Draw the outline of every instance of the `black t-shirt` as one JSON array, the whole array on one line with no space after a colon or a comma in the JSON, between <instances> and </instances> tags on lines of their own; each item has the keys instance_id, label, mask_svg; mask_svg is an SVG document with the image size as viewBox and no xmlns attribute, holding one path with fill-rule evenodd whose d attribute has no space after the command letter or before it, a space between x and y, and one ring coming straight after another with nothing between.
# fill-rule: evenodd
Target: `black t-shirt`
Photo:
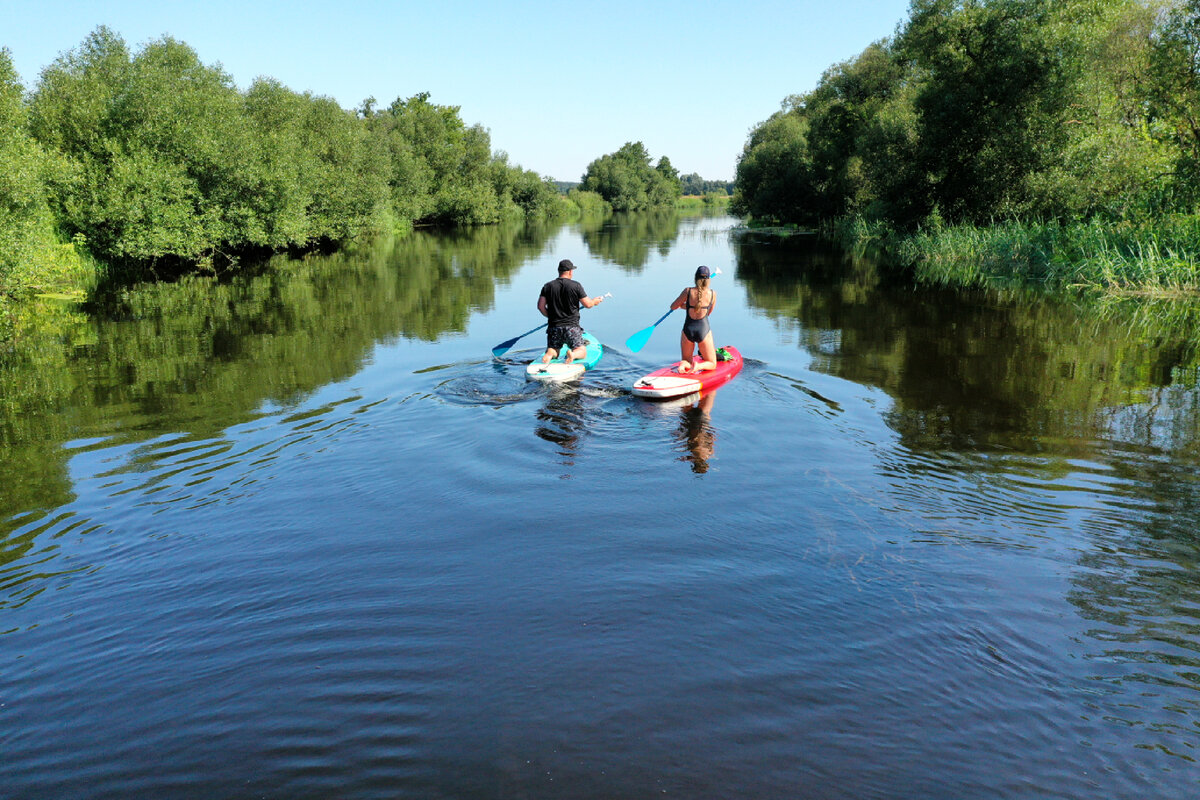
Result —
<instances>
[{"instance_id":1,"label":"black t-shirt","mask_svg":"<svg viewBox=\"0 0 1200 800\"><path fill-rule=\"evenodd\" d=\"M546 307L549 327L573 325L577 327L580 323L579 305L582 298L586 296L586 292L580 283L572 279L560 277L545 283L539 296L547 299Z\"/></svg>"}]
</instances>

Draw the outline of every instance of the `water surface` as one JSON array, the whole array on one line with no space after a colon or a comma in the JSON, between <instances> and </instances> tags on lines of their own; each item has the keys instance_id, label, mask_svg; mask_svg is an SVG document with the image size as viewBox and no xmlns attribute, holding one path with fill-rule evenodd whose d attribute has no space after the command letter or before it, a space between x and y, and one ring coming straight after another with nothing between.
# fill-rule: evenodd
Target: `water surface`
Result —
<instances>
[{"instance_id":1,"label":"water surface","mask_svg":"<svg viewBox=\"0 0 1200 800\"><path fill-rule=\"evenodd\" d=\"M1110 306L915 288L866 260L806 240L739 234L735 219L660 214L568 226L418 234L334 255L277 261L253 274L130 289L90 316L59 308L42 333L29 333L0 357L0 771L7 797L485 797L1128 798L1193 796L1200 773L1200 628L1197 353L1184 324L1149 302ZM623 341L659 317L700 263L719 268L715 336L746 355L744 373L711 395L672 403L643 402L628 391L635 378L678 356L678 312L635 354ZM573 386L526 383L523 365L542 348L540 332L493 360L490 347L538 324L537 290L565 257L589 292L614 295L583 318L608 349L599 367Z\"/></svg>"}]
</instances>

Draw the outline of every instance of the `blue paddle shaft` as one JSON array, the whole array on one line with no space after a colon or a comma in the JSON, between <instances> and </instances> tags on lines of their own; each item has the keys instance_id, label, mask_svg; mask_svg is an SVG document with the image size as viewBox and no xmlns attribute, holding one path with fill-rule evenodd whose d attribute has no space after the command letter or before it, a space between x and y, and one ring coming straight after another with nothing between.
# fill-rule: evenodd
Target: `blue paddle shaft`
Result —
<instances>
[{"instance_id":1,"label":"blue paddle shaft","mask_svg":"<svg viewBox=\"0 0 1200 800\"><path fill-rule=\"evenodd\" d=\"M548 321L531 330L503 342L495 346L492 351L494 357L498 357L509 349L520 339L543 328L547 327ZM607 297L612 297L611 291L603 296Z\"/></svg>"},{"instance_id":2,"label":"blue paddle shaft","mask_svg":"<svg viewBox=\"0 0 1200 800\"><path fill-rule=\"evenodd\" d=\"M512 347L518 340L547 326L548 322L499 344L492 349L493 356L498 357Z\"/></svg>"}]
</instances>

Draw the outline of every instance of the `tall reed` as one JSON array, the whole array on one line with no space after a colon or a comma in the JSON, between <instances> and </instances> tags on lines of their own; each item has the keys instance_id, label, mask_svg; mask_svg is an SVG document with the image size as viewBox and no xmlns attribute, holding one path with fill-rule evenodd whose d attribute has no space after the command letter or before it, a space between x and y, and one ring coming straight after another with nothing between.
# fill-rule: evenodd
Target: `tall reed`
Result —
<instances>
[{"instance_id":1,"label":"tall reed","mask_svg":"<svg viewBox=\"0 0 1200 800\"><path fill-rule=\"evenodd\" d=\"M1096 220L1075 223L1004 221L986 227L937 225L889 242L888 248L904 263L912 267L918 279L932 283L995 286L1030 285L1101 292L1200 292L1200 215L1174 215L1143 222L1104 222Z\"/></svg>"}]
</instances>

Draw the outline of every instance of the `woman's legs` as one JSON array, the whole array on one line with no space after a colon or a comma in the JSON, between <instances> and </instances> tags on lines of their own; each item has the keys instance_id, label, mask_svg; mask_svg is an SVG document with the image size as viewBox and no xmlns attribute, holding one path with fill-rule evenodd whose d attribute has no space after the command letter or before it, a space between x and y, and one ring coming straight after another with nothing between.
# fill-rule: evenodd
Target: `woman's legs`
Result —
<instances>
[{"instance_id":1,"label":"woman's legs","mask_svg":"<svg viewBox=\"0 0 1200 800\"><path fill-rule=\"evenodd\" d=\"M711 330L700 343L699 348L701 360L694 364L694 371L704 371L716 369L716 351Z\"/></svg>"},{"instance_id":2,"label":"woman's legs","mask_svg":"<svg viewBox=\"0 0 1200 800\"><path fill-rule=\"evenodd\" d=\"M686 334L681 333L680 345L681 347L681 360L678 366L678 371L682 373L690 371L692 367L692 361L695 350L695 345L687 338Z\"/></svg>"}]
</instances>

